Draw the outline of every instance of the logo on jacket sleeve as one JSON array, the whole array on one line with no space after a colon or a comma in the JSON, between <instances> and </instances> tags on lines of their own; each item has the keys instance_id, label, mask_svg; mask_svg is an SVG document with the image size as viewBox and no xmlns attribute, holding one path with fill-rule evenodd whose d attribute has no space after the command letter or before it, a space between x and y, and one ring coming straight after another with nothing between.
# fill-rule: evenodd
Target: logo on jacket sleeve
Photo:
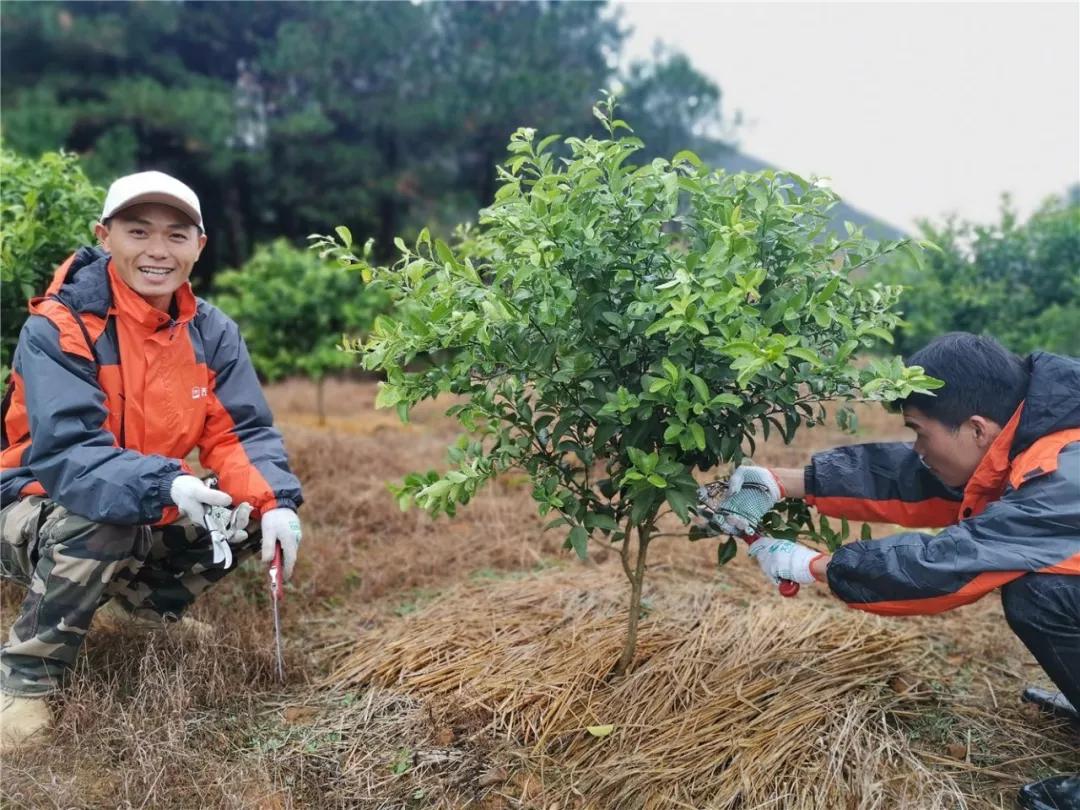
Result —
<instances>
[{"instance_id":1,"label":"logo on jacket sleeve","mask_svg":"<svg viewBox=\"0 0 1080 810\"><path fill-rule=\"evenodd\" d=\"M208 395L208 387L203 387L196 386L192 388L192 399L206 398Z\"/></svg>"}]
</instances>

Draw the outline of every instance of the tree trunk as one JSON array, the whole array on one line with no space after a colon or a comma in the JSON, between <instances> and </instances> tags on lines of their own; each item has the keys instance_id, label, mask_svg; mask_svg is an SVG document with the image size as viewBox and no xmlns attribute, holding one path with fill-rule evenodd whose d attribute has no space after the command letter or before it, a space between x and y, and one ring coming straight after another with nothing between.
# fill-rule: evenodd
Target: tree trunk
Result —
<instances>
[{"instance_id":1,"label":"tree trunk","mask_svg":"<svg viewBox=\"0 0 1080 810\"><path fill-rule=\"evenodd\" d=\"M317 403L318 425L321 427L326 425L326 419L324 401L324 392L325 376L321 376L316 380L317 392Z\"/></svg>"},{"instance_id":2,"label":"tree trunk","mask_svg":"<svg viewBox=\"0 0 1080 810\"><path fill-rule=\"evenodd\" d=\"M621 552L621 558L624 571L631 584L631 593L626 640L618 663L614 671L615 677L621 677L625 675L633 661L636 648L637 631L641 608L641 600L643 581L645 576L647 551L650 540L650 530L639 525L636 529L637 543L637 555L632 568L630 560L630 531L626 531Z\"/></svg>"}]
</instances>

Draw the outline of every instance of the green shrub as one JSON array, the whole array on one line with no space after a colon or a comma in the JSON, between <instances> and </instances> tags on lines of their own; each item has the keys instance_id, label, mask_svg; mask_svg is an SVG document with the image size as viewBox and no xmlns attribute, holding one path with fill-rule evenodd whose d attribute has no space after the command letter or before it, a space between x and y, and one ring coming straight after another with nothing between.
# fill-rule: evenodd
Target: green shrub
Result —
<instances>
[{"instance_id":1,"label":"green shrub","mask_svg":"<svg viewBox=\"0 0 1080 810\"><path fill-rule=\"evenodd\" d=\"M366 288L359 272L328 261L307 250L295 248L283 239L260 247L242 269L219 272L214 281L214 303L238 322L257 371L266 380L275 380L288 375L303 375L319 383L318 411L321 423L325 420L321 385L329 372L355 366L355 358L337 348L345 338L358 338L369 329L377 313L385 307L387 295Z\"/></svg>"},{"instance_id":2,"label":"green shrub","mask_svg":"<svg viewBox=\"0 0 1080 810\"><path fill-rule=\"evenodd\" d=\"M908 354L940 334L954 330L991 335L1015 352L1025 353L1037 349L1080 355L1080 203L1056 200L1048 203L1022 224L1006 206L998 224L981 225L952 219L937 227L925 222L920 226L924 237L941 247L940 252L928 252L921 266L912 256L898 256L878 267L873 278L905 287L900 307L907 326L895 330L896 347Z\"/></svg>"},{"instance_id":3,"label":"green shrub","mask_svg":"<svg viewBox=\"0 0 1080 810\"><path fill-rule=\"evenodd\" d=\"M565 139L571 158L556 160L547 150L560 136L537 140L531 128L514 133L494 204L481 212L479 229L453 248L423 232L413 247L396 240L401 257L393 267L374 267L347 251L346 256L408 308L377 318L369 339L355 346L366 367L388 375L377 402L405 414L420 401L449 391L465 399L450 409L470 432L450 450L451 471L409 475L396 490L403 508L414 501L434 514L452 513L493 476L515 466L529 471L541 513L559 512L551 526L565 526L568 545L584 558L590 537L620 544L624 569L632 587L628 639L617 671L625 671L633 652L647 549L666 510L686 523L698 488L691 470L737 460L758 434L776 430L789 441L800 425L825 418L821 402L836 398L891 399L936 383L892 358L860 370L851 362L855 352L885 336L898 319L889 312L900 291L882 286L856 288L848 275L905 243L877 244L856 233L842 241L824 234L836 195L797 177L770 172L733 175L709 172L691 152L637 166L628 163L642 142L616 134L626 127L607 102L595 110L609 131L608 139ZM412 358L447 351L447 359L423 369L410 369ZM721 560L733 553L733 540L720 547Z\"/></svg>"},{"instance_id":4,"label":"green shrub","mask_svg":"<svg viewBox=\"0 0 1080 810\"><path fill-rule=\"evenodd\" d=\"M26 303L32 297L43 293L56 267L80 246L94 244L93 226L100 213L105 192L87 179L73 154L49 152L36 159L22 156L7 149L0 149L0 279L3 289L0 319L0 360L6 375L21 328L27 317Z\"/></svg>"}]
</instances>

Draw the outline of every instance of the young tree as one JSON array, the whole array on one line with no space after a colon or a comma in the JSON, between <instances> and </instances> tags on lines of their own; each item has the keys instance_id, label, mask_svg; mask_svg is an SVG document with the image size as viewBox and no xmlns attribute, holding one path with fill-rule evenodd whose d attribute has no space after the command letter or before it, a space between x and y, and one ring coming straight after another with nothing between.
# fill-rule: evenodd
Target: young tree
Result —
<instances>
[{"instance_id":1,"label":"young tree","mask_svg":"<svg viewBox=\"0 0 1080 810\"><path fill-rule=\"evenodd\" d=\"M396 407L403 418L419 401L449 392L464 400L450 408L469 432L450 451L452 470L409 475L395 491L403 509L414 501L434 514L451 514L493 476L515 466L529 471L540 513L560 513L549 525L567 527L567 543L584 559L590 537L620 544L622 566L631 586L627 640L615 672L622 674L632 662L648 548L658 535L657 521L669 510L687 524L698 486L690 472L741 459L744 447L774 429L789 441L800 426L823 419L825 399L890 399L934 384L917 368L905 369L896 358L860 370L851 361L859 348L888 337L897 288L855 288L848 275L905 244L878 244L855 234L842 241L823 234L836 195L794 176L769 172L731 176L711 172L689 151L636 167L627 161L642 147L608 101L595 109L610 137L565 140L572 157L557 162L548 151L559 135L537 140L531 128L515 131L494 204L481 212L479 230L454 248L422 232L414 247L396 240L401 257L393 267L375 267L345 250L345 257L407 307L405 317L379 316L367 341L353 345L367 368L387 374L376 403ZM411 371L413 358L449 350L446 361ZM720 554L733 554L734 540Z\"/></svg>"},{"instance_id":2,"label":"young tree","mask_svg":"<svg viewBox=\"0 0 1080 810\"><path fill-rule=\"evenodd\" d=\"M242 269L222 272L217 276L214 301L240 325L256 370L269 381L300 373L316 382L319 425L325 424L324 383L327 373L355 365L352 356L340 350L339 345L348 337L357 338L369 329L376 315L386 305L386 294L367 288L356 271L329 262L307 251L293 247L283 239L259 248ZM352 238L344 227L338 231L348 245Z\"/></svg>"},{"instance_id":3,"label":"young tree","mask_svg":"<svg viewBox=\"0 0 1080 810\"><path fill-rule=\"evenodd\" d=\"M3 148L0 152L0 279L4 289L0 311L0 368L5 378L23 324L28 316L26 305L30 297L43 294L48 282L57 266L79 246L94 244L93 225L100 213L105 192L88 181L74 155L51 152L33 160Z\"/></svg>"}]
</instances>

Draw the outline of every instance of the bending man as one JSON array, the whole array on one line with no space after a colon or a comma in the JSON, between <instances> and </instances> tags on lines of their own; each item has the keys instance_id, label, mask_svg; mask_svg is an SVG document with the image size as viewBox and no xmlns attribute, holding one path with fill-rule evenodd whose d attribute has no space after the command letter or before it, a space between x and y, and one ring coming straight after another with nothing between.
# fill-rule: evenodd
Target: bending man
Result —
<instances>
[{"instance_id":1,"label":"bending man","mask_svg":"<svg viewBox=\"0 0 1080 810\"><path fill-rule=\"evenodd\" d=\"M1062 694L1027 694L1046 707L1079 721L1080 693L1080 360L1038 352L1022 361L991 339L958 332L940 337L908 359L946 384L935 395L914 394L901 404L906 425L916 433L915 443L878 443L842 447L814 455L806 469L739 468L721 502L706 504L713 529L735 534L748 527L725 517L725 507L743 486L753 486L772 495L761 500L741 498L738 503L759 502L761 511L748 517L752 529L781 496L803 498L823 514L855 520L880 521L913 528L944 527L937 535L913 531L846 545L829 556L788 540L760 539L749 550L768 577L806 583L825 581L832 592L851 607L884 615L932 614L968 604L999 588L1007 621ZM1080 807L1080 777L1062 776L1024 787L1019 798L1023 807Z\"/></svg>"}]
</instances>

